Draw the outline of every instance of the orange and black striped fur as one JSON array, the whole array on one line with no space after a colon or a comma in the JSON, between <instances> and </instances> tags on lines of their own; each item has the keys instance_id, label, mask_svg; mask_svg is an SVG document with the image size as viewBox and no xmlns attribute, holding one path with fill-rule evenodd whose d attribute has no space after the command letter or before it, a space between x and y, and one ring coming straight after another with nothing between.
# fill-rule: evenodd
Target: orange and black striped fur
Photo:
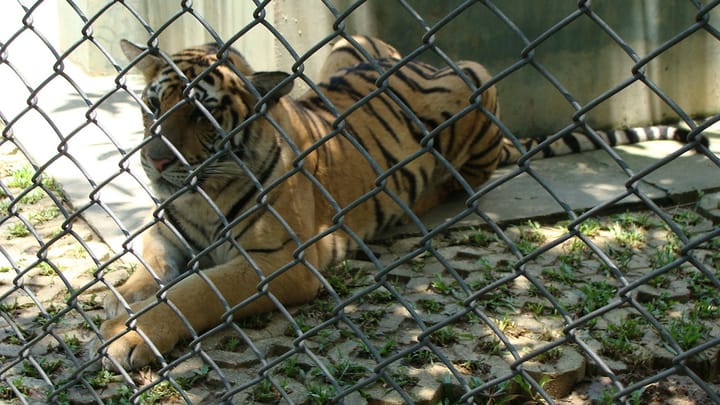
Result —
<instances>
[{"instance_id":1,"label":"orange and black striped fur","mask_svg":"<svg viewBox=\"0 0 720 405\"><path fill-rule=\"evenodd\" d=\"M173 65L128 42L122 42L126 54L148 81L143 94L146 132L140 159L161 204L156 217L164 217L143 234L143 256L147 269L138 269L118 291L121 298L109 293L104 307L111 318L100 327L107 342L105 367L138 368L156 359L151 346L163 354L180 340L222 323L224 316L242 317L312 300L323 285L319 272L363 241L409 213L406 205L424 211L459 184L446 165L456 168L470 187L482 184L495 169L503 146L502 135L489 116L498 114L495 87L476 92L490 76L480 64L468 61L458 63L458 70L409 61L378 84L382 74L398 62L399 53L389 45L373 38L353 37L367 52L350 51L350 41L337 43L328 57L327 68L317 87L295 100L288 96L293 78L281 72L255 72L236 51L227 51L225 59L218 59L219 47L210 45L184 50L172 56ZM139 332L126 328L130 312L136 313ZM158 304L154 293L165 287L168 301ZM201 272L185 271L196 266Z\"/></svg>"}]
</instances>

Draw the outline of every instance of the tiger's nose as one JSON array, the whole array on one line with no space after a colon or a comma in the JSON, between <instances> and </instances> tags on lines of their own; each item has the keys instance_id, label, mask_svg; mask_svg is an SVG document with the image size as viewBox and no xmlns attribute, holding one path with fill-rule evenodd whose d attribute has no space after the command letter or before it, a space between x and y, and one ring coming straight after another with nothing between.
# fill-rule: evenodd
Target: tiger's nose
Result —
<instances>
[{"instance_id":1,"label":"tiger's nose","mask_svg":"<svg viewBox=\"0 0 720 405\"><path fill-rule=\"evenodd\" d=\"M169 159L165 158L159 159L155 159L149 158L150 163L159 171L162 171L170 165L174 160L175 159Z\"/></svg>"}]
</instances>

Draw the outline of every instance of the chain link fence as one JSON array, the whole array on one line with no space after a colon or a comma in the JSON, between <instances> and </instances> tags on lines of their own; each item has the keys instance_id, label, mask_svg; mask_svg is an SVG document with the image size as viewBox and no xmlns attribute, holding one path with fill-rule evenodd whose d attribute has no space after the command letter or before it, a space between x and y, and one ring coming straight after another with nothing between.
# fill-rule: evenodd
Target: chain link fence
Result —
<instances>
[{"instance_id":1,"label":"chain link fence","mask_svg":"<svg viewBox=\"0 0 720 405\"><path fill-rule=\"evenodd\" d=\"M103 353L90 344L101 339L102 297L138 269L137 240L147 228L153 200L137 161L141 139L139 85L123 61L115 59L92 29L110 11L122 10L154 39L182 19L192 19L220 44L234 44L255 29L271 35L294 62L284 68L319 92L303 64L346 34L346 22L370 2L308 2L307 7L334 21L322 38L304 50L294 49L283 32L269 22L269 9L276 2L255 0L251 19L237 24L236 35L223 40L190 1L178 1L173 16L154 26L128 1L109 1L92 14L83 2L13 1L3 5L20 16L1 40L0 69L7 91L3 93L0 183L0 401L13 403L662 403L670 397L690 403L720 403L717 377L720 370L720 232L717 199L699 192L683 198L693 204L669 206L646 188L653 175L690 156L717 176L719 157L696 142L678 146L638 168L608 146L600 152L622 173L622 187L591 207L576 207L557 193L545 170L554 163L532 161L534 150L479 188L455 195L455 211L442 210L443 222L431 226L416 219L401 230L361 245L357 256L333 265L325 274L323 293L311 303L223 324L180 344L157 365L136 371L102 369ZM407 59L422 58L459 69L438 38L453 22L472 12L481 13L513 40L524 44L512 62L493 69L492 83L500 86L517 72L530 70L570 107L553 139L579 128L592 132L588 116L614 102L616 95L639 85L695 135L703 134L720 116L698 117L686 111L652 75L654 61L699 34L720 41L711 19L720 2L678 1L695 15L655 47L640 52L621 36L591 1L580 1L561 19L547 21L542 32L525 33L501 1L448 2L440 15L429 16L411 2L399 1L391 6L402 22L385 28L404 38L413 47L402 50ZM632 64L621 80L582 100L542 62L543 46L558 33L578 22L588 23ZM550 222L516 217L510 221L486 213L481 202L521 176L542 188L558 213ZM62 48L45 38L43 22L36 14L59 3L76 15L80 39ZM69 61L80 51L102 56L117 72L114 76L88 77ZM497 123L511 140L522 130L503 124L502 115ZM471 36L482 36L492 27L465 27ZM678 182L694 174L671 171L670 179ZM523 99L501 99L502 106L523 105ZM712 66L706 82L719 82ZM612 8L625 8L628 2L614 2ZM680 65L707 63L699 58ZM123 105L133 107L127 117ZM482 57L464 57L486 63Z\"/></svg>"}]
</instances>

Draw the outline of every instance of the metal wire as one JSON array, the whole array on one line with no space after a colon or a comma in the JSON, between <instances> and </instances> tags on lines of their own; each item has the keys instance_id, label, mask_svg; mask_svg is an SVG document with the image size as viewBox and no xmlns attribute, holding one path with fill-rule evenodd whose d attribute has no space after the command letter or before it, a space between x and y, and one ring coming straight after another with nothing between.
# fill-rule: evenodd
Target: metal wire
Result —
<instances>
[{"instance_id":1,"label":"metal wire","mask_svg":"<svg viewBox=\"0 0 720 405\"><path fill-rule=\"evenodd\" d=\"M66 2L82 22L79 40L64 49L56 49L33 21L37 9L53 2L39 0L28 6L22 0L11 6L23 11L15 32L0 42L0 66L28 93L12 102L18 107L0 114L3 129L0 150L13 150L32 174L27 184L11 184L8 172L0 180L0 228L23 227L33 245L31 262L15 245L0 243L1 276L0 283L0 400L21 403L180 402L357 403L362 400L390 398L405 404L420 400L415 386L435 382L433 401L445 403L494 403L521 395L528 400L552 403L559 399L549 387L556 376L538 374L533 367L539 360L566 351L577 352L588 364L583 378L606 378L605 403L635 400L653 385L678 375L687 376L711 401L720 402L716 384L720 338L713 337L688 344L673 327L705 321L683 317L668 321L639 296L643 288L670 274L685 274L698 292L688 298L720 318L718 295L703 297L703 291L720 291L717 264L707 251L720 248L718 223L691 235L677 217L647 195L639 186L652 174L694 149L711 165L720 166L720 159L700 143L700 134L720 116L697 122L647 73L648 63L700 31L720 39L709 17L719 3L688 2L698 10L696 20L647 53L639 52L598 13L590 1L578 1L577 8L536 36L527 35L504 10L501 3L487 0L462 2L433 22L407 0L398 3L423 33L399 63L388 70L371 61L380 74L375 89L345 111L335 111L334 130L303 151L261 108L227 138L255 119L269 119L296 155L292 171L264 186L239 159L237 163L260 191L256 207L229 223L209 197L205 199L225 225L216 243L199 250L185 241L185 249L192 253L185 276L199 276L217 295L225 310L221 323L207 331L195 331L177 308L172 308L192 336L169 355L153 350L158 362L154 371L110 373L100 368L105 348L121 335L103 341L99 329L101 306L94 298L102 289L118 296L115 274L132 271L125 263L147 264L133 246L138 237L158 223L167 223L167 205L187 191L203 192L190 183L173 197L157 204L151 219L136 228L127 226L104 196L119 180L130 179L149 198L154 198L133 162L143 145L122 146L123 131L100 117L115 96L126 96L148 111L127 83L132 64L117 63L93 32L94 24L112 9L123 8L147 33L148 53L171 61L158 47L158 38L181 19L190 17L214 39L223 54L252 29L265 29L292 57L291 79L300 79L333 109L320 88L306 73L306 62L340 37L358 46L346 30L349 19L367 2L359 0L342 9L325 0L312 5L335 19L326 36L305 51L294 48L283 32L267 20L271 1L254 0L254 19L225 42L191 1L179 1L176 12L156 28L128 1L110 1L91 14L71 0ZM472 85L454 59L443 50L436 37L464 15L480 7L524 44L516 59L475 90L468 110L481 109L482 93L522 69L532 69L565 99L571 110L566 126L526 153L511 170L474 190L433 146L439 129L429 130L388 85L387 79L410 61L431 53ZM531 163L545 145L581 128L593 142L604 143L586 119L587 114L630 86L644 85L693 130L688 144L647 166L634 171L608 144L602 148L625 176L624 190L583 213L577 211ZM582 103L537 56L543 46L565 28L581 20L593 23L634 64L624 80ZM669 260L648 267L643 275L628 275L621 254L604 249L583 227L631 196L662 225L678 247ZM477 207L479 201L499 187L525 175L538 184L568 220L562 233L526 249L511 233L525 228L497 222ZM423 133L419 148L384 171L348 130L344 119L379 93L392 100ZM425 153L435 156L461 185L464 204L437 227L426 224L387 185L395 172ZM341 206L304 165L304 159L335 137L347 139L377 173L376 186L347 206ZM540 262L575 241L597 264L597 275L609 293L600 305L568 306L553 283L537 271ZM657 337L669 354L664 364L647 367L637 375L621 370L593 331L621 311ZM336 211L331 228L303 241L267 198L271 189L280 189L291 176L305 176ZM269 211L291 236L296 247L293 260L267 277L229 232L235 224L261 210ZM347 212L382 192L403 209L413 230L402 248L365 241L344 221ZM206 254L226 242L248 259L259 279L256 294L236 306L226 302L210 279L199 270ZM556 322L558 335L536 346L519 342L510 327L512 316L497 310L496 305L512 306L513 287L526 282L548 322ZM353 268L348 289L330 272L315 268L305 259L305 249L332 232L344 232L358 247L362 271ZM300 309L286 307L268 290L269 283L297 264L304 264L323 285L322 297ZM97 51L117 72L112 85L99 95L79 82L67 66L71 56L84 46ZM72 146L87 130L94 130L118 152L117 171L101 179ZM48 87L60 81L70 86L84 107L79 125L71 128L43 107ZM37 80L27 78L13 61L23 36L34 36L52 56L51 73ZM482 227L504 251L475 252L476 247L449 245L445 242L469 217L477 217ZM58 189L46 180L62 161L72 166L87 183L86 199L67 203ZM39 189L61 217L60 229L50 235L22 206ZM107 237L88 215L97 208L121 231L124 240L109 253L98 249L92 233ZM67 270L57 251L69 240L86 259L90 270L83 275ZM247 320L235 319L238 308L261 297L271 300L277 312ZM28 120L41 120L54 144L29 144L22 124ZM523 146L501 118L482 110L521 151ZM474 270L463 269L452 255L462 250L476 261ZM158 302L172 307L166 293L183 278L163 284L156 295ZM424 279L432 293L423 295L402 285ZM202 77L186 83L184 104L199 104L189 94ZM151 308L134 312L124 303L131 315L126 332L136 330L136 319ZM431 317L421 304L431 305L430 296L444 307ZM395 336L384 336L383 317L395 322ZM36 148L56 151L38 162ZM489 267L477 263L497 255L503 256ZM52 297L42 288L54 276ZM101 341L93 350L83 345L93 339ZM170 113L165 113L153 126L158 128ZM473 340L471 352L461 340ZM246 347L240 354L229 347ZM353 266L352 261L335 266Z\"/></svg>"}]
</instances>

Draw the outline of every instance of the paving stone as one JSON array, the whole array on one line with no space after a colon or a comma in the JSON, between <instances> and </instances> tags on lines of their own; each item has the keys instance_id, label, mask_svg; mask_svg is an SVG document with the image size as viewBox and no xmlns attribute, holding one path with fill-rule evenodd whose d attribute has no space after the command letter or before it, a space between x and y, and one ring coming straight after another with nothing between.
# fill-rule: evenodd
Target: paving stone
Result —
<instances>
[{"instance_id":1,"label":"paving stone","mask_svg":"<svg viewBox=\"0 0 720 405\"><path fill-rule=\"evenodd\" d=\"M450 375L450 370L444 365L438 364L434 364L422 369L411 369L409 373L410 377L415 377L419 379L417 385L408 391L413 401L417 404L435 405L440 401L442 394L442 382L445 377Z\"/></svg>"},{"instance_id":2,"label":"paving stone","mask_svg":"<svg viewBox=\"0 0 720 405\"><path fill-rule=\"evenodd\" d=\"M174 378L191 378L196 376L203 368L208 367L199 355L197 355L185 360L173 368L170 373Z\"/></svg>"},{"instance_id":3,"label":"paving stone","mask_svg":"<svg viewBox=\"0 0 720 405\"><path fill-rule=\"evenodd\" d=\"M247 368L261 364L260 363L260 359L252 350L248 349L240 353L221 350L210 350L207 352L210 357L214 359L215 363L219 366L225 368Z\"/></svg>"},{"instance_id":4,"label":"paving stone","mask_svg":"<svg viewBox=\"0 0 720 405\"><path fill-rule=\"evenodd\" d=\"M716 223L720 223L720 192L714 193L703 195L700 200L698 204L698 209L702 214Z\"/></svg>"},{"instance_id":5,"label":"paving stone","mask_svg":"<svg viewBox=\"0 0 720 405\"><path fill-rule=\"evenodd\" d=\"M389 334L396 331L401 324L406 320L410 320L410 316L408 311L403 307L401 311L399 308L397 312L384 316L377 325L377 329L378 333L385 334Z\"/></svg>"},{"instance_id":6,"label":"paving stone","mask_svg":"<svg viewBox=\"0 0 720 405\"><path fill-rule=\"evenodd\" d=\"M210 396L211 395L209 391L202 388L194 387L184 391L188 398L192 404L199 404L208 403L207 401Z\"/></svg>"},{"instance_id":7,"label":"paving stone","mask_svg":"<svg viewBox=\"0 0 720 405\"><path fill-rule=\"evenodd\" d=\"M638 302L651 302L656 299L666 296L670 300L685 302L691 297L691 292L688 287L688 284L686 280L672 280L669 287L665 287L657 288L651 285L645 284L641 285L636 289Z\"/></svg>"},{"instance_id":8,"label":"paving stone","mask_svg":"<svg viewBox=\"0 0 720 405\"><path fill-rule=\"evenodd\" d=\"M719 357L720 348L716 346L684 359L684 364L703 379L710 380L717 378L717 370L720 368ZM668 348L669 346L653 342L644 346L650 353L653 366L658 369L663 369L673 367L676 361L676 354L671 352Z\"/></svg>"},{"instance_id":9,"label":"paving stone","mask_svg":"<svg viewBox=\"0 0 720 405\"><path fill-rule=\"evenodd\" d=\"M468 273L481 271L485 268L483 264L477 260L470 261L468 260L454 260L450 262L453 267L456 271L462 271Z\"/></svg>"},{"instance_id":10,"label":"paving stone","mask_svg":"<svg viewBox=\"0 0 720 405\"><path fill-rule=\"evenodd\" d=\"M13 358L19 356L21 350L22 350L23 346L15 345L10 344L0 343L0 357L5 358Z\"/></svg>"},{"instance_id":11,"label":"paving stone","mask_svg":"<svg viewBox=\"0 0 720 405\"><path fill-rule=\"evenodd\" d=\"M410 279L405 287L405 291L409 294L416 293L427 293L431 288L430 286L433 281L432 279L427 277L420 276Z\"/></svg>"},{"instance_id":12,"label":"paving stone","mask_svg":"<svg viewBox=\"0 0 720 405\"><path fill-rule=\"evenodd\" d=\"M93 388L94 394L83 387L81 388L73 387L68 390L68 401L73 404L84 405L97 404L96 394L105 403L111 403L113 399L123 395L127 392L127 384L116 382L112 382L103 387L99 387Z\"/></svg>"},{"instance_id":13,"label":"paving stone","mask_svg":"<svg viewBox=\"0 0 720 405\"><path fill-rule=\"evenodd\" d=\"M627 269L631 271L637 269L642 269L651 268L650 260L648 256L644 254L634 254L630 260L627 264Z\"/></svg>"},{"instance_id":14,"label":"paving stone","mask_svg":"<svg viewBox=\"0 0 720 405\"><path fill-rule=\"evenodd\" d=\"M554 398L561 398L566 396L570 393L577 383L581 381L585 378L586 368L586 358L572 348L565 346L561 346L561 354L556 360L543 363L542 362L532 361L525 363L522 367L538 382L547 379L543 389Z\"/></svg>"}]
</instances>

